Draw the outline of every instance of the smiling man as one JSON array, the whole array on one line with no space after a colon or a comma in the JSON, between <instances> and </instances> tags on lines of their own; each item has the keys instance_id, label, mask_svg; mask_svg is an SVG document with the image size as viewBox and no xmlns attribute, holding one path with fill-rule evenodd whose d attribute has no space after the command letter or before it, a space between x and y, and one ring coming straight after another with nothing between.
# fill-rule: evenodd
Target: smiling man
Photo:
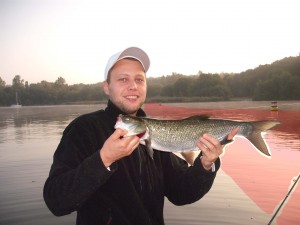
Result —
<instances>
[{"instance_id":1,"label":"smiling man","mask_svg":"<svg viewBox=\"0 0 300 225\"><path fill-rule=\"evenodd\" d=\"M127 131L114 128L118 114L124 114L140 116L147 116L141 107L145 101L147 89L146 78L146 73L150 65L150 61L147 54L141 48L131 47L113 55L108 61L105 71L105 80L103 84L103 88L109 99L106 109L80 116L73 121L66 127L61 140L55 152L49 176L44 187L44 198L48 207L54 215L61 216L77 211L77 224L118 225L164 225L163 213L164 201L165 196L175 205L183 205L193 203L203 197L210 189L220 165L219 155L223 152L223 148L217 140L208 134L199 137L198 147L203 151L194 161L193 166L189 167L187 163L173 154L154 150L153 160L147 155L146 147L139 144L139 138L135 136L123 137ZM231 132L227 139L232 139L236 132Z\"/></svg>"},{"instance_id":2,"label":"smiling man","mask_svg":"<svg viewBox=\"0 0 300 225\"><path fill-rule=\"evenodd\" d=\"M104 92L108 95L110 100L115 103L117 107L127 114L135 115L138 110L143 104L145 101L147 88L145 71L147 71L150 63L148 58L146 57L144 62L140 61L136 58L123 56L119 56L119 54L111 56L111 60L115 61L115 58L117 58L116 63L111 65L111 67L109 63L107 69L106 81L103 82L103 86ZM135 50L137 54L144 54L135 48L130 48Z\"/></svg>"}]
</instances>

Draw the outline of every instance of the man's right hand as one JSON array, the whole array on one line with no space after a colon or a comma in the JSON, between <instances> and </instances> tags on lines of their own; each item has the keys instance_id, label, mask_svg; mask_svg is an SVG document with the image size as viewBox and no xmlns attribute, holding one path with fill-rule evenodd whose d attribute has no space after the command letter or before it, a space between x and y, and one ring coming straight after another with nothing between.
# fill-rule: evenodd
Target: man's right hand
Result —
<instances>
[{"instance_id":1,"label":"man's right hand","mask_svg":"<svg viewBox=\"0 0 300 225\"><path fill-rule=\"evenodd\" d=\"M129 155L138 147L139 143L139 137L135 136L123 137L127 132L127 131L120 129L116 129L114 133L106 140L101 150L100 151L100 157L105 167L109 167L112 163L124 157Z\"/></svg>"}]
</instances>

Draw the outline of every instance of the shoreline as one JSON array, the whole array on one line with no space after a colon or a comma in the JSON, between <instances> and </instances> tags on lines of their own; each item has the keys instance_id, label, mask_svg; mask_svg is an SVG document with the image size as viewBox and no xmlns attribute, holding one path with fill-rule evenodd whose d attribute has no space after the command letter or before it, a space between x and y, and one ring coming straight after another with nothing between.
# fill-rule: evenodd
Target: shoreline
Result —
<instances>
[{"instance_id":1,"label":"shoreline","mask_svg":"<svg viewBox=\"0 0 300 225\"><path fill-rule=\"evenodd\" d=\"M231 101L209 102L201 102L179 103L145 103L150 105L153 104L157 104L169 106L173 106L191 108L195 108L200 109L198 108L207 109L250 109L267 110L271 110L271 101L254 101L247 100L243 101ZM300 111L300 101L277 101L278 111L282 110L284 111L288 110L289 111Z\"/></svg>"}]
</instances>

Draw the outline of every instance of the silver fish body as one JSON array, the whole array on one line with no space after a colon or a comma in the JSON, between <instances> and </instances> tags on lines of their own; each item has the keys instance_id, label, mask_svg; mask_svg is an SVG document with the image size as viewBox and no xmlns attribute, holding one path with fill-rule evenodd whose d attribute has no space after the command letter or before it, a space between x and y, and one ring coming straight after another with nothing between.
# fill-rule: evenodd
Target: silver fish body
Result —
<instances>
[{"instance_id":1,"label":"silver fish body","mask_svg":"<svg viewBox=\"0 0 300 225\"><path fill-rule=\"evenodd\" d=\"M127 136L132 135L138 135L141 137L140 142L148 147L148 153L152 156L152 148L157 150L169 152L181 152L195 150L199 150L196 144L200 136L206 133L210 134L221 142L226 139L228 134L235 128L239 129L237 135L247 138L255 147L258 150L267 156L270 156L270 151L263 137L263 132L267 131L280 123L279 121L274 120L252 121L248 122L228 120L218 119L211 119L206 116L194 116L178 120L164 120L140 117L135 117L124 115L119 115L115 128L119 128L127 130L128 132Z\"/></svg>"}]
</instances>

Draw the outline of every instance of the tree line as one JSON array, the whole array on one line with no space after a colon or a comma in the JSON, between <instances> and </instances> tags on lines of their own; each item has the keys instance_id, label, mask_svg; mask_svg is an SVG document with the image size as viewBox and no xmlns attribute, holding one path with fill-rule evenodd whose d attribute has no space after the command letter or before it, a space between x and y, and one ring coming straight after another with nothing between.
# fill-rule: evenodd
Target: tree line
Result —
<instances>
[{"instance_id":1,"label":"tree line","mask_svg":"<svg viewBox=\"0 0 300 225\"><path fill-rule=\"evenodd\" d=\"M203 73L200 71L195 75L186 75L175 73L165 76L147 78L148 91L147 93L148 101L208 101L229 100L233 98L246 98L254 100L300 100L300 55L296 57L289 57L276 61L271 64L261 65L255 68L239 73L223 73L219 74ZM20 75L16 75L13 80L11 85L7 85L0 76L0 106L8 106L17 102L23 105L39 105L62 104L68 104L94 102L106 102L107 98L102 89L101 83L91 84L80 84L68 85L64 78L60 77L54 82L43 81L30 84L22 79Z\"/></svg>"}]
</instances>

